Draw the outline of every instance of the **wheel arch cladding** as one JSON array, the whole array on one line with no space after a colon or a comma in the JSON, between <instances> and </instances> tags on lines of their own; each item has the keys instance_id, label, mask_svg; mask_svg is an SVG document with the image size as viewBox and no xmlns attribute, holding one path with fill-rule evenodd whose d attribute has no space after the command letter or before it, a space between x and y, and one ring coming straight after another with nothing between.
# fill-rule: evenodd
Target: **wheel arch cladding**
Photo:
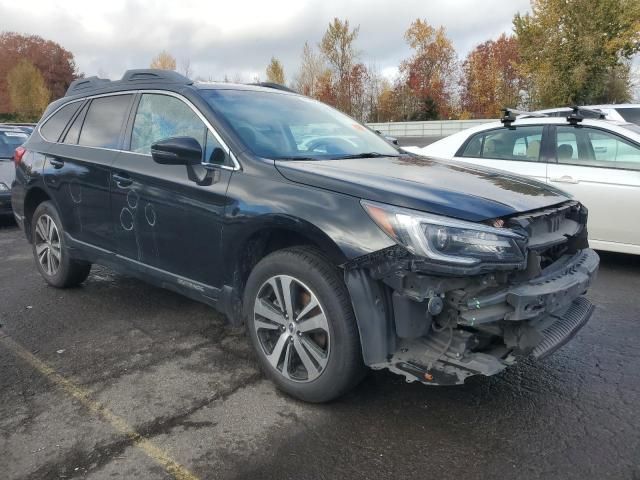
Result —
<instances>
[{"instance_id":1,"label":"wheel arch cladding","mask_svg":"<svg viewBox=\"0 0 640 480\"><path fill-rule=\"evenodd\" d=\"M24 204L25 227L25 231L28 241L32 242L31 222L35 211L40 204L46 201L51 201L51 197L40 187L31 188L25 197Z\"/></svg>"},{"instance_id":2,"label":"wheel arch cladding","mask_svg":"<svg viewBox=\"0 0 640 480\"><path fill-rule=\"evenodd\" d=\"M358 268L354 269L346 269L344 273L345 283L350 296L359 332L364 363L370 365L387 361L387 357L396 350L396 338L392 316L391 301L388 290L379 282L370 277L367 269Z\"/></svg>"},{"instance_id":3,"label":"wheel arch cladding","mask_svg":"<svg viewBox=\"0 0 640 480\"><path fill-rule=\"evenodd\" d=\"M257 263L269 254L289 247L306 245L316 247L335 267L345 263L346 258L337 245L325 234L321 230L305 221L289 218L279 218L277 222L256 229L249 235L242 240L232 239L227 240L230 246L236 245L233 249L232 262L226 277L225 285L222 292L222 300L225 305L224 309L231 323L236 324L242 323L242 300L247 279Z\"/></svg>"}]
</instances>

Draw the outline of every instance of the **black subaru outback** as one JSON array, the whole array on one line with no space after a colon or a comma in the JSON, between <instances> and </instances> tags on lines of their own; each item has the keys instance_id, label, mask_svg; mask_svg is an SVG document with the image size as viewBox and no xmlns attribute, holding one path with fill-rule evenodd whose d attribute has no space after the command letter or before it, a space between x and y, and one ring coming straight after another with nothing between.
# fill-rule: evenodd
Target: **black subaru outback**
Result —
<instances>
[{"instance_id":1,"label":"black subaru outback","mask_svg":"<svg viewBox=\"0 0 640 480\"><path fill-rule=\"evenodd\" d=\"M535 181L495 171L406 154L358 122L315 100L268 86L197 83L173 72L135 69L118 81L90 78L74 81L64 98L51 103L29 140L15 152L16 176L11 205L32 246L37 268L48 283L56 287L74 287L87 279L92 263L101 264L212 305L236 325L244 321L261 366L281 389L303 400L321 402L336 398L358 383L366 368L386 369L432 386L459 384L472 375L494 375L524 357L542 358L561 346L587 322L594 308L583 295L595 276L600 259L587 245L587 209L563 192Z\"/></svg>"}]
</instances>

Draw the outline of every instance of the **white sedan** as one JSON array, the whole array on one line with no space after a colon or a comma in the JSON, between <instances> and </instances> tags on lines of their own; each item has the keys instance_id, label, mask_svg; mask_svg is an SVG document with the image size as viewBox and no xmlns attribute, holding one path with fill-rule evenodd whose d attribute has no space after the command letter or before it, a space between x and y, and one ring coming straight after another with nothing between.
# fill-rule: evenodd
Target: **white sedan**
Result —
<instances>
[{"instance_id":1,"label":"white sedan","mask_svg":"<svg viewBox=\"0 0 640 480\"><path fill-rule=\"evenodd\" d=\"M570 122L564 118L539 117L519 119L505 124L494 122L471 128L445 138L423 148L410 147L405 149L421 155L466 162L504 170L537 179L567 191L589 208L589 237L592 248L640 255L640 125L606 120L587 119Z\"/></svg>"}]
</instances>

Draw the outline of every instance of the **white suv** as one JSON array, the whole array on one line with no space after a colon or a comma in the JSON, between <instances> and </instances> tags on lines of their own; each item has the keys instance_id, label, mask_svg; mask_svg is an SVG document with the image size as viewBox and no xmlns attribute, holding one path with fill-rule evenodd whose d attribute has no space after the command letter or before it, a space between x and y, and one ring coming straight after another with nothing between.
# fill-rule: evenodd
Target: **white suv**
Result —
<instances>
[{"instance_id":1,"label":"white suv","mask_svg":"<svg viewBox=\"0 0 640 480\"><path fill-rule=\"evenodd\" d=\"M489 123L462 131L422 148L406 148L416 154L466 162L508 171L543 181L567 191L589 208L589 238L592 248L640 255L640 226L638 212L640 201L640 126L629 123L595 119L572 119L553 117L524 118L519 117L510 121Z\"/></svg>"}]
</instances>

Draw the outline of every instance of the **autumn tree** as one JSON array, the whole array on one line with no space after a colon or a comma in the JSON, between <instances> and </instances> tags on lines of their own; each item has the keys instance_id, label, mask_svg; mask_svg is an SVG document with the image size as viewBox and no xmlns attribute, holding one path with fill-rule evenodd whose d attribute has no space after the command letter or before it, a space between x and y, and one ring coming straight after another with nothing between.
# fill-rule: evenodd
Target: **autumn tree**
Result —
<instances>
[{"instance_id":1,"label":"autumn tree","mask_svg":"<svg viewBox=\"0 0 640 480\"><path fill-rule=\"evenodd\" d=\"M353 67L357 62L358 53L355 48L354 44L359 32L359 27L351 28L348 20L341 21L340 19L334 18L333 22L330 23L319 45L321 51L330 69L335 91L336 103L336 107L349 114L352 112L351 96L352 92L352 80L354 77Z\"/></svg>"},{"instance_id":2,"label":"autumn tree","mask_svg":"<svg viewBox=\"0 0 640 480\"><path fill-rule=\"evenodd\" d=\"M391 83L386 79L382 79L380 89L377 99L373 121L378 122L387 122L397 120L397 105L395 97L395 92Z\"/></svg>"},{"instance_id":3,"label":"autumn tree","mask_svg":"<svg viewBox=\"0 0 640 480\"><path fill-rule=\"evenodd\" d=\"M40 117L50 101L50 93L46 86L43 76L37 68L27 60L23 59L8 73L7 78L8 94L12 107L12 111L18 114L18 120L27 121L37 121Z\"/></svg>"},{"instance_id":4,"label":"autumn tree","mask_svg":"<svg viewBox=\"0 0 640 480\"><path fill-rule=\"evenodd\" d=\"M281 62L276 58L272 57L270 62L266 69L266 73L267 81L270 82L282 85L285 85L285 78L283 66Z\"/></svg>"},{"instance_id":5,"label":"autumn tree","mask_svg":"<svg viewBox=\"0 0 640 480\"><path fill-rule=\"evenodd\" d=\"M311 97L318 98L320 86L320 80L322 76L326 71L327 67L322 56L318 54L308 42L305 42L301 56L299 71L294 80L296 90L302 94Z\"/></svg>"},{"instance_id":6,"label":"autumn tree","mask_svg":"<svg viewBox=\"0 0 640 480\"><path fill-rule=\"evenodd\" d=\"M532 108L554 107L562 105L593 103L600 101L607 103L615 99L607 95L607 84L611 85L611 75L624 64L624 60L630 58L640 50L640 2L636 0L531 0L532 12L523 15L517 14L514 18L514 30L519 41L523 72L530 84L530 100Z\"/></svg>"},{"instance_id":7,"label":"autumn tree","mask_svg":"<svg viewBox=\"0 0 640 480\"><path fill-rule=\"evenodd\" d=\"M409 88L412 98L407 99L412 105L413 111L410 116L412 120L425 120L437 118L448 118L452 111L452 99L455 86L457 61L454 47L443 27L435 29L424 20L418 19L413 22L405 33L405 39L414 52L413 56L400 64L400 71L404 82Z\"/></svg>"},{"instance_id":8,"label":"autumn tree","mask_svg":"<svg viewBox=\"0 0 640 480\"><path fill-rule=\"evenodd\" d=\"M7 80L7 75L21 60L25 60L32 64L40 73L46 87L49 91L52 99L56 99L63 96L72 81L79 77L74 60L73 54L56 43L34 35L23 35L11 32L2 32L0 36L0 113L9 113L12 109L8 93Z\"/></svg>"},{"instance_id":9,"label":"autumn tree","mask_svg":"<svg viewBox=\"0 0 640 480\"><path fill-rule=\"evenodd\" d=\"M461 91L461 107L465 115L477 118L494 118L498 116L501 108L508 106L514 108L520 103L520 91L526 85L519 72L519 62L518 43L515 37L503 34L496 40L490 40L479 45L468 54L462 66Z\"/></svg>"},{"instance_id":10,"label":"autumn tree","mask_svg":"<svg viewBox=\"0 0 640 480\"><path fill-rule=\"evenodd\" d=\"M164 50L151 60L150 68L155 69L172 70L176 71L176 59L170 54Z\"/></svg>"}]
</instances>

